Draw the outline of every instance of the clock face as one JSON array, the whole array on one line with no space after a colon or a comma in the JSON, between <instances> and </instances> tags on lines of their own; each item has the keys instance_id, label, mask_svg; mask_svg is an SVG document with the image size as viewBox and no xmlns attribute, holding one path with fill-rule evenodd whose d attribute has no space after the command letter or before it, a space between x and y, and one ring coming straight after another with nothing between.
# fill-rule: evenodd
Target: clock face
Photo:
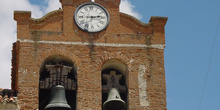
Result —
<instances>
[{"instance_id":1,"label":"clock face","mask_svg":"<svg viewBox=\"0 0 220 110\"><path fill-rule=\"evenodd\" d=\"M109 22L109 15L106 9L100 5L95 3L88 3L84 4L78 7L75 12L75 21L78 27L85 31L90 32L98 32L104 29L108 26Z\"/></svg>"}]
</instances>

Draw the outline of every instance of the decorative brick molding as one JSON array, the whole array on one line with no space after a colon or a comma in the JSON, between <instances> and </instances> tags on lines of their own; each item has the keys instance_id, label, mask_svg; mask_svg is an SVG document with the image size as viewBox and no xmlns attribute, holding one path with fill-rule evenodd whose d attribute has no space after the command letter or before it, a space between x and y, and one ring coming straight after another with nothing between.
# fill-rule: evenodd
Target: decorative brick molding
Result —
<instances>
[{"instance_id":1,"label":"decorative brick molding","mask_svg":"<svg viewBox=\"0 0 220 110\"><path fill-rule=\"evenodd\" d=\"M77 42L73 42L57 41L37 41L37 43L53 44L57 44L72 45L79 45L88 46L92 45L96 46L111 47L128 47L143 48L143 49L150 48L162 49L162 50L164 49L166 45L162 44L149 45L143 44L124 44L108 43L92 43L94 44L89 43ZM22 39L17 39L17 41L22 42L26 42L33 43L36 41L24 39L20 40Z\"/></svg>"}]
</instances>

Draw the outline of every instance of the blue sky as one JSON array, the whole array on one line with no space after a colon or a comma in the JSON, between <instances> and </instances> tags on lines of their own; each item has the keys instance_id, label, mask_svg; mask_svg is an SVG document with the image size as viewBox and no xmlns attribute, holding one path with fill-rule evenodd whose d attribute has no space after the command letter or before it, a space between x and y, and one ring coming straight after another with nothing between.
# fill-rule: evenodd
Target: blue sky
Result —
<instances>
[{"instance_id":1,"label":"blue sky","mask_svg":"<svg viewBox=\"0 0 220 110\"><path fill-rule=\"evenodd\" d=\"M166 77L167 85L167 94L168 110L199 110L199 106L208 66L217 27L217 25L220 15L220 1L216 0L165 0L131 0L131 3L136 6L135 8L142 16L141 21L148 22L151 16L164 16L168 17L168 21L166 27L166 39L165 60ZM206 86L200 110L220 110L220 84L220 57L219 59L220 51L220 29L218 29L212 59L210 64L210 68L208 74Z\"/></svg>"},{"instance_id":2,"label":"blue sky","mask_svg":"<svg viewBox=\"0 0 220 110\"><path fill-rule=\"evenodd\" d=\"M166 79L167 87L167 106L169 110L220 110L220 44L220 28L216 31L218 22L220 15L220 0L123 0L123 5L121 11L128 13L138 18L144 23L148 23L151 16L164 16L169 18L165 28L166 39L165 58ZM21 0L17 1L11 0L2 0L0 6L0 51L2 52L0 56L0 69L2 71L0 79L0 87L5 88L10 88L11 43L16 41L16 23L13 19L13 10L21 10L32 11L32 17L41 17L48 12L59 8L59 4L55 3L52 3L52 0ZM207 79L206 87L204 93L203 99L201 102L201 108L199 109L199 106L201 98L211 53L212 47L215 37L216 34L216 39Z\"/></svg>"}]
</instances>

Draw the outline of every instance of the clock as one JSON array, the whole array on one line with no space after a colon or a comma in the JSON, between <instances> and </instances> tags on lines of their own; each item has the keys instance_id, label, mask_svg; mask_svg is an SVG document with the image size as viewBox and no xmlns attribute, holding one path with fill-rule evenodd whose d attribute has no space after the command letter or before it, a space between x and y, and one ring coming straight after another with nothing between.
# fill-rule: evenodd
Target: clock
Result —
<instances>
[{"instance_id":1,"label":"clock","mask_svg":"<svg viewBox=\"0 0 220 110\"><path fill-rule=\"evenodd\" d=\"M110 17L106 9L102 6L96 3L92 2L88 3L86 3L79 6L76 10L74 15L74 19L77 26L84 31L89 32L99 32L103 30L107 27L109 23Z\"/></svg>"}]
</instances>

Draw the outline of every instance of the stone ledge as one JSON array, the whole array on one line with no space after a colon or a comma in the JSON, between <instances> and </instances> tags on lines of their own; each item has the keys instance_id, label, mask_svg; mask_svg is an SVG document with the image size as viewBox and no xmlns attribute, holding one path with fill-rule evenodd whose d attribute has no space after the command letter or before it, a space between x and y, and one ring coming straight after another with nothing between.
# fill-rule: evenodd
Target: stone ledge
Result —
<instances>
[{"instance_id":1,"label":"stone ledge","mask_svg":"<svg viewBox=\"0 0 220 110\"><path fill-rule=\"evenodd\" d=\"M31 14L31 11L14 11L14 14Z\"/></svg>"},{"instance_id":2,"label":"stone ledge","mask_svg":"<svg viewBox=\"0 0 220 110\"><path fill-rule=\"evenodd\" d=\"M169 17L162 17L156 16L152 16L150 20L150 21L153 25L157 25L160 24L162 28L166 25L168 18Z\"/></svg>"},{"instance_id":3,"label":"stone ledge","mask_svg":"<svg viewBox=\"0 0 220 110\"><path fill-rule=\"evenodd\" d=\"M14 11L14 20L18 22L28 22L30 17L31 17L31 12L29 11Z\"/></svg>"},{"instance_id":4,"label":"stone ledge","mask_svg":"<svg viewBox=\"0 0 220 110\"><path fill-rule=\"evenodd\" d=\"M150 20L151 21L155 19L158 20L168 20L168 17L164 17L156 16L152 16Z\"/></svg>"},{"instance_id":5,"label":"stone ledge","mask_svg":"<svg viewBox=\"0 0 220 110\"><path fill-rule=\"evenodd\" d=\"M128 47L126 48L133 47L146 49L147 48L152 48L161 49L161 50L165 49L166 45L164 44L153 44L149 45L143 44L126 44L110 43L92 43L94 44L83 42L74 42L58 41L37 41L37 43L48 44L57 44L72 45L79 45L88 46L92 45L96 46L111 47ZM17 41L22 42L34 43L36 41L25 39L17 39Z\"/></svg>"}]
</instances>

